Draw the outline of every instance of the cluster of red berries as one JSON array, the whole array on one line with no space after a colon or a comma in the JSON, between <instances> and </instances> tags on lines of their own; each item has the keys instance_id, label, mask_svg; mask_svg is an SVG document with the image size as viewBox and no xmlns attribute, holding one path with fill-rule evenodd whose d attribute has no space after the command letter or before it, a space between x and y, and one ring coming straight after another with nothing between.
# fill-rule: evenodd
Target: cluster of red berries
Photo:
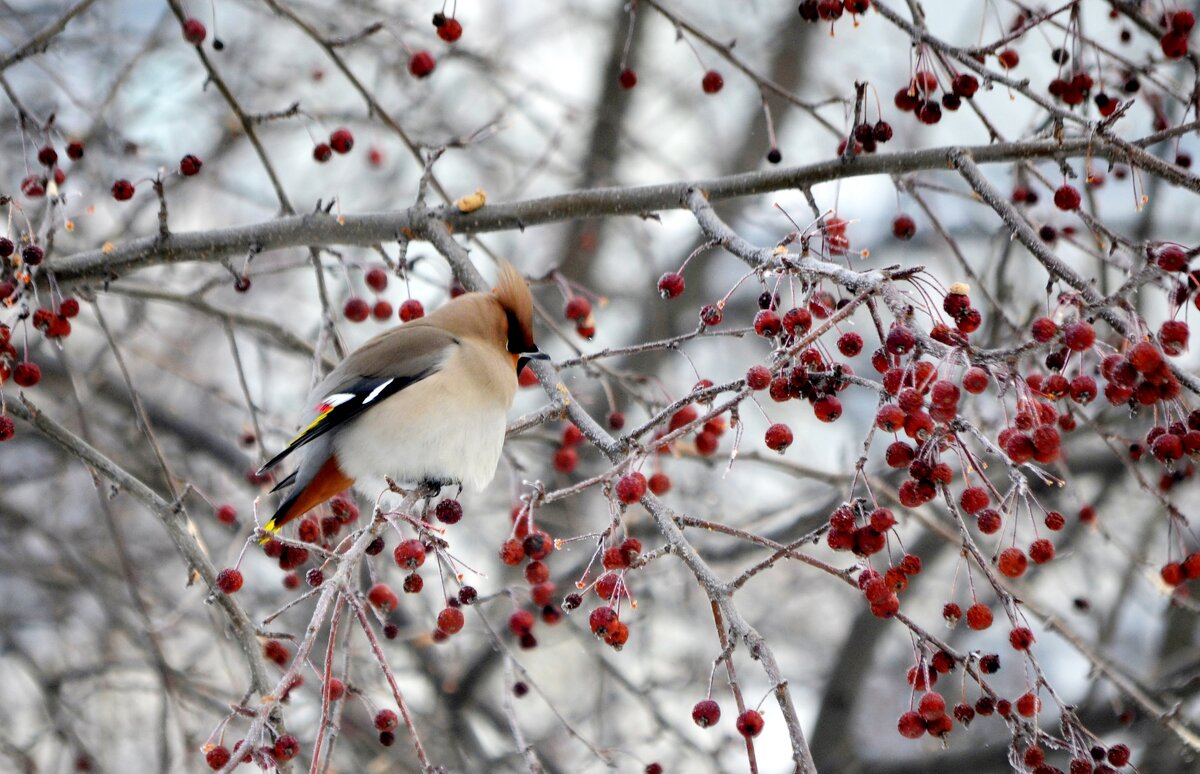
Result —
<instances>
[{"instance_id":1,"label":"cluster of red berries","mask_svg":"<svg viewBox=\"0 0 1200 774\"><path fill-rule=\"evenodd\" d=\"M888 567L882 575L878 571L869 568L862 571L857 581L859 588L863 593L873 615L884 619L894 617L900 608L899 594L906 590L909 584L909 578L921 573L922 563L918 556L906 553L895 565ZM837 550L851 549L862 556L880 552L886 545L886 535L895 523L894 515L886 508L877 508L871 512L862 526L856 526L855 508L844 506L836 511L830 520L830 535L837 531L839 536L830 539L830 546Z\"/></svg>"},{"instance_id":2,"label":"cluster of red berries","mask_svg":"<svg viewBox=\"0 0 1200 774\"><path fill-rule=\"evenodd\" d=\"M1200 408L1189 413L1186 422L1177 421L1152 427L1147 433L1143 443L1134 443L1130 445L1130 455L1135 460L1141 459L1147 449L1155 459L1170 470L1178 466L1179 461L1186 457L1194 459L1200 454ZM1191 474L1189 463L1185 476Z\"/></svg>"},{"instance_id":3,"label":"cluster of red berries","mask_svg":"<svg viewBox=\"0 0 1200 774\"><path fill-rule=\"evenodd\" d=\"M1084 103L1089 95L1095 83L1091 75L1084 70L1077 70L1065 74L1061 74L1049 82L1048 89L1049 94L1065 104L1073 107ZM1102 92L1096 97L1104 96L1103 100L1097 99L1096 103L1102 115L1110 115L1116 108L1119 102L1110 99ZM1056 49L1052 55L1059 64L1065 64L1069 55L1062 49Z\"/></svg>"},{"instance_id":4,"label":"cluster of red berries","mask_svg":"<svg viewBox=\"0 0 1200 774\"><path fill-rule=\"evenodd\" d=\"M1163 355L1163 351L1150 340L1135 343L1124 355L1114 354L1105 357L1101 364L1100 373L1107 381L1104 391L1105 398L1114 406L1123 404L1149 406L1161 401L1171 401L1178 397L1181 391L1180 383L1171 370Z\"/></svg>"},{"instance_id":5,"label":"cluster of red berries","mask_svg":"<svg viewBox=\"0 0 1200 774\"><path fill-rule=\"evenodd\" d=\"M20 189L27 198L36 199L45 196L52 178L56 186L62 186L66 179L66 173L58 163L59 159L58 151L52 145L48 144L41 147L38 151L37 158L39 163L47 169L44 173L32 173L23 178L20 184ZM65 147L65 152L68 158L75 162L84 156L84 147L82 143L77 141L70 141Z\"/></svg>"},{"instance_id":6,"label":"cluster of red berries","mask_svg":"<svg viewBox=\"0 0 1200 774\"><path fill-rule=\"evenodd\" d=\"M881 118L874 125L866 121L855 126L851 134L854 141L854 154L876 152L879 144L883 144L889 141L893 135L891 124ZM846 151L848 140L842 138L837 147L837 155L842 156Z\"/></svg>"},{"instance_id":7,"label":"cluster of red berries","mask_svg":"<svg viewBox=\"0 0 1200 774\"><path fill-rule=\"evenodd\" d=\"M512 536L502 544L499 553L502 562L509 566L517 566L528 560L524 570L525 581L530 585L530 596L532 604L540 609L543 623L554 625L562 619L562 610L554 601L556 586L550 579L550 570L545 561L555 549L554 539L547 532L538 528L534 521L532 510L523 505L516 505L512 511L513 525ZM523 648L533 648L538 644L533 634L534 616L530 611L518 610L510 617L509 628Z\"/></svg>"},{"instance_id":8,"label":"cluster of red berries","mask_svg":"<svg viewBox=\"0 0 1200 774\"><path fill-rule=\"evenodd\" d=\"M821 21L835 22L847 12L853 16L865 14L871 5L870 0L804 0L798 6L799 14L803 20L814 23Z\"/></svg>"},{"instance_id":9,"label":"cluster of red berries","mask_svg":"<svg viewBox=\"0 0 1200 774\"><path fill-rule=\"evenodd\" d=\"M803 398L812 404L815 416L823 422L834 422L842 415L842 406L836 395L850 384L842 377L853 372L845 363L828 362L818 349L809 346L797 355L778 364L773 371L762 365L751 367L746 374L746 385L753 390L767 389L772 399L777 402ZM781 347L787 347L811 328L814 318L827 318L832 310L832 299L821 293L815 293L807 306L792 308L781 316L776 311L777 300L771 293L764 293L759 300L760 311L754 317L754 327L757 334L766 338L777 338ZM768 431L767 444L771 448L782 452L791 442L791 430L784 425L774 425ZM853 338L843 342L843 350L854 352Z\"/></svg>"},{"instance_id":10,"label":"cluster of red berries","mask_svg":"<svg viewBox=\"0 0 1200 774\"><path fill-rule=\"evenodd\" d=\"M349 154L354 145L354 138L349 129L342 127L332 132L327 142L320 142L315 145L312 152L314 160L321 164L327 162L335 152L341 155Z\"/></svg>"},{"instance_id":11,"label":"cluster of red berries","mask_svg":"<svg viewBox=\"0 0 1200 774\"><path fill-rule=\"evenodd\" d=\"M572 295L565 301L563 313L564 318L574 323L577 334L586 339L594 337L596 331L595 322L590 301L582 295Z\"/></svg>"},{"instance_id":12,"label":"cluster of red berries","mask_svg":"<svg viewBox=\"0 0 1200 774\"><path fill-rule=\"evenodd\" d=\"M929 70L917 70L909 84L897 91L894 97L894 105L903 112L913 113L917 120L928 125L936 124L941 120L943 108L950 111L957 111L961 106L963 99L971 99L979 89L978 78L968 73L958 73L953 75L950 90L943 92L939 100L936 95L941 87L937 75Z\"/></svg>"},{"instance_id":13,"label":"cluster of red berries","mask_svg":"<svg viewBox=\"0 0 1200 774\"><path fill-rule=\"evenodd\" d=\"M1192 11L1183 10L1165 14L1159 19L1159 23L1166 31L1160 39L1160 46L1163 53L1168 59L1179 59L1185 57L1189 50L1188 36L1195 24L1195 17Z\"/></svg>"},{"instance_id":14,"label":"cluster of red berries","mask_svg":"<svg viewBox=\"0 0 1200 774\"><path fill-rule=\"evenodd\" d=\"M388 286L388 272L380 267L373 267L363 276L367 285L377 296L373 305L362 297L352 296L347 299L343 307L343 316L351 322L362 322L372 316L378 321L385 321L391 318L393 311L392 304L381 296ZM410 298L401 303L398 314L402 323L423 317L425 313L423 305L419 300Z\"/></svg>"},{"instance_id":15,"label":"cluster of red berries","mask_svg":"<svg viewBox=\"0 0 1200 774\"><path fill-rule=\"evenodd\" d=\"M359 509L348 496L340 495L331 499L328 514L322 517L311 514L298 521L297 538L300 542L310 543L328 549L332 548L334 539L342 529L359 518ZM295 589L300 585L300 577L295 571L306 563L310 556L309 549L272 538L263 543L263 551L266 556L277 560L280 569L286 573L283 579L284 588ZM237 516L231 507L226 517L231 520ZM316 576L309 578L311 585L320 585L320 582L312 583ZM223 508L218 511L219 520L222 514Z\"/></svg>"}]
</instances>

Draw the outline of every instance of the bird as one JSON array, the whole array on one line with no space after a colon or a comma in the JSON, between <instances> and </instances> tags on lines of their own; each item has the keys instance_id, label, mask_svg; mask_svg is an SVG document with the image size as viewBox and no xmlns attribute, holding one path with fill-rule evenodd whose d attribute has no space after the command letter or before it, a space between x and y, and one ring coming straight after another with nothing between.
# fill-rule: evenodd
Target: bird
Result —
<instances>
[{"instance_id":1,"label":"bird","mask_svg":"<svg viewBox=\"0 0 1200 774\"><path fill-rule=\"evenodd\" d=\"M526 282L510 263L501 261L496 285L491 292L466 292L427 315L382 332L349 354L312 390L302 432L258 471L260 476L294 453L301 457L298 466L271 491L292 487L263 529L269 535L357 483L387 477L437 490L451 483L481 491L494 477L504 441L507 415L516 393L518 374L528 361L549 359L535 344L533 329L533 300Z\"/></svg>"}]
</instances>

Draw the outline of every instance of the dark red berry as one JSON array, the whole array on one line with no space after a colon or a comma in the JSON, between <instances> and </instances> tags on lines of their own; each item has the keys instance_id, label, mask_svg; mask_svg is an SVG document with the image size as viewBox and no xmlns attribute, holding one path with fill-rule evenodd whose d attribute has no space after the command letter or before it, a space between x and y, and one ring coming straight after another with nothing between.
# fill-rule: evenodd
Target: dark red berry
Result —
<instances>
[{"instance_id":1,"label":"dark red berry","mask_svg":"<svg viewBox=\"0 0 1200 774\"><path fill-rule=\"evenodd\" d=\"M431 74L436 67L436 59L427 51L422 50L414 53L410 58L408 67L410 74L419 79L425 78Z\"/></svg>"},{"instance_id":2,"label":"dark red berry","mask_svg":"<svg viewBox=\"0 0 1200 774\"><path fill-rule=\"evenodd\" d=\"M704 75L702 79L702 89L707 94L714 94L720 91L724 85L724 81L722 76L717 70L709 70Z\"/></svg>"}]
</instances>

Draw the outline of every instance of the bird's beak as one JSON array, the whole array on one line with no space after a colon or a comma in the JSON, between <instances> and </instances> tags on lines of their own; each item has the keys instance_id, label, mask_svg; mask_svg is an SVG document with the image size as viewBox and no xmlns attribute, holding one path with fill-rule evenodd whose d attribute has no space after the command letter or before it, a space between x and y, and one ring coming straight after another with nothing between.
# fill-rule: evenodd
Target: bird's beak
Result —
<instances>
[{"instance_id":1,"label":"bird's beak","mask_svg":"<svg viewBox=\"0 0 1200 774\"><path fill-rule=\"evenodd\" d=\"M529 361L534 360L548 361L551 359L549 355L540 351L534 350L535 351L520 354L517 358L516 369L518 373L527 365Z\"/></svg>"}]
</instances>

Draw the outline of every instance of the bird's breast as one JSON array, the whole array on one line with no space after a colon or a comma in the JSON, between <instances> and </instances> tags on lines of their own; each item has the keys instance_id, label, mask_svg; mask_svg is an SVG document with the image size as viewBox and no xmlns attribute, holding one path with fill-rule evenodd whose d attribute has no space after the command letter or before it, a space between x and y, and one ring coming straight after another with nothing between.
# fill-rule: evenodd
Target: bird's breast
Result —
<instances>
[{"instance_id":1,"label":"bird's breast","mask_svg":"<svg viewBox=\"0 0 1200 774\"><path fill-rule=\"evenodd\" d=\"M453 348L437 372L391 396L354 419L333 438L341 469L368 487L376 486L385 474L409 483L430 479L458 481L479 491L494 477L504 441L507 414L516 391L516 375L507 353L466 341Z\"/></svg>"}]
</instances>

